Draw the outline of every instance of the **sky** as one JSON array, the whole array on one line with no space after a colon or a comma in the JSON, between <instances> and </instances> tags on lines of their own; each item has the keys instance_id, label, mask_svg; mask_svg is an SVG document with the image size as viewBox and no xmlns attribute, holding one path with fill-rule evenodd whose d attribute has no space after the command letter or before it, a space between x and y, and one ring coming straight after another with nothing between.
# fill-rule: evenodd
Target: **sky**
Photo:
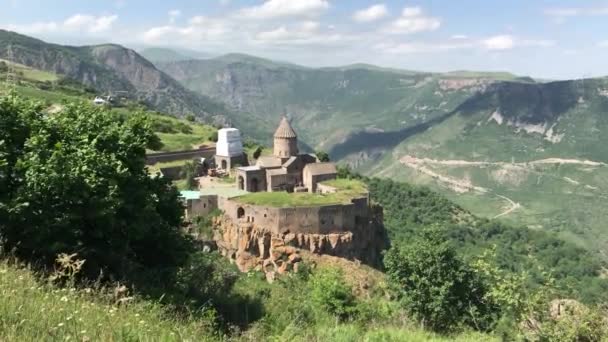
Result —
<instances>
[{"instance_id":1,"label":"sky","mask_svg":"<svg viewBox=\"0 0 608 342\"><path fill-rule=\"evenodd\" d=\"M456 70L503 71L549 79L565 79L608 75L608 1L580 0L451 0L405 1L397 0L375 1L353 0L197 0L150 1L138 0L0 0L0 28L19 32L54 43L79 45L111 42L138 49L145 47L167 47L194 50L216 55L237 52L310 66L333 66L362 63L413 70L442 72Z\"/></svg>"}]
</instances>

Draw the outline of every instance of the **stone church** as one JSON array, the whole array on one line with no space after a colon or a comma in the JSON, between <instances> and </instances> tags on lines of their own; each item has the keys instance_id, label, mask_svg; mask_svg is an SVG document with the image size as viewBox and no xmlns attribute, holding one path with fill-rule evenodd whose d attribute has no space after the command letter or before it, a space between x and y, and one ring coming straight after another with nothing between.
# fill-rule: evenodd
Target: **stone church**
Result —
<instances>
[{"instance_id":1,"label":"stone church","mask_svg":"<svg viewBox=\"0 0 608 342\"><path fill-rule=\"evenodd\" d=\"M274 135L274 147L272 156L263 156L258 159L255 165L236 168L237 185L239 189L251 192L273 192L277 191L298 192L317 192L317 183L336 178L337 172L335 163L320 163L314 154L299 154L297 136L286 117L283 117Z\"/></svg>"}]
</instances>

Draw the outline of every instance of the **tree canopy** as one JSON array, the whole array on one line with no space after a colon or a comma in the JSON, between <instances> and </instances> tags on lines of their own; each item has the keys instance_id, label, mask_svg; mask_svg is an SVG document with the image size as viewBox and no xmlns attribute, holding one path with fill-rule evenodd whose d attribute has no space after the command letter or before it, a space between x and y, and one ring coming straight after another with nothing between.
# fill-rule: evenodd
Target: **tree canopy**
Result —
<instances>
[{"instance_id":1,"label":"tree canopy","mask_svg":"<svg viewBox=\"0 0 608 342\"><path fill-rule=\"evenodd\" d=\"M11 95L0 99L0 215L0 233L6 250L14 250L17 256L47 265L52 264L58 253L78 253L79 258L85 259L85 274L96 276L101 270L107 275L122 277L139 268L168 266L183 263L190 245L179 231L183 212L176 190L166 180L149 177L145 165L145 149L158 147L159 141L154 134L149 121L142 115L118 116L102 109L83 104L69 104L54 114L44 114L39 105Z\"/></svg>"}]
</instances>

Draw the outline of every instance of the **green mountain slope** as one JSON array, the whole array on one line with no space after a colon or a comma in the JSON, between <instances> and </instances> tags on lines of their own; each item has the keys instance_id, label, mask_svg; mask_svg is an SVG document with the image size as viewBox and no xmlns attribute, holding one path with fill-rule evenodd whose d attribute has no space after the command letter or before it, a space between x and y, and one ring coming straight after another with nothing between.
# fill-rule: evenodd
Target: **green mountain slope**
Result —
<instances>
[{"instance_id":1,"label":"green mountain slope","mask_svg":"<svg viewBox=\"0 0 608 342\"><path fill-rule=\"evenodd\" d=\"M313 147L329 151L333 159L349 164L360 172L429 185L475 213L489 217L495 216L535 228L558 231L565 237L597 251L608 246L608 237L603 237L604 198L608 195L608 173L602 163L608 162L605 137L608 106L608 85L606 79L596 79L539 83L530 78L510 74L462 71L440 74L388 69L365 65L315 69L233 55L202 61L190 61L161 64L160 68L195 92L223 101L236 110L254 113L267 122L276 122L282 113L288 112L302 139ZM597 162L589 164L585 160Z\"/></svg>"},{"instance_id":2,"label":"green mountain slope","mask_svg":"<svg viewBox=\"0 0 608 342\"><path fill-rule=\"evenodd\" d=\"M606 149L608 126L608 78L538 84L504 83L498 84L487 91L471 98L443 121L403 140L387 153L377 153L377 159L364 161L355 152L346 157L363 172L427 185L446 194L452 199L476 213L524 224L532 228L556 231L566 238L600 253L603 258L608 258L603 252L608 245L608 237L605 233L605 218L607 214L604 203L608 195L608 153Z\"/></svg>"},{"instance_id":3,"label":"green mountain slope","mask_svg":"<svg viewBox=\"0 0 608 342\"><path fill-rule=\"evenodd\" d=\"M230 107L236 110L255 114L265 121L276 122L284 112L288 112L304 140L315 147L327 149L346 140L354 133L365 131L393 131L410 127L439 117L452 110L476 92L496 81L493 74L479 74L475 77L446 75L392 70L363 65L356 65L339 68L329 68L315 69L275 62L245 55L228 55L208 60L186 61L163 64L159 67L193 91L224 102Z\"/></svg>"},{"instance_id":4,"label":"green mountain slope","mask_svg":"<svg viewBox=\"0 0 608 342\"><path fill-rule=\"evenodd\" d=\"M131 99L143 102L156 109L179 116L183 116L192 113L204 119L220 121L224 118L219 117L225 110L224 106L203 96L192 93L134 51L114 44L78 47L50 44L37 39L0 29L0 58L21 64L36 69L58 74L95 89L99 92L124 95Z\"/></svg>"}]
</instances>

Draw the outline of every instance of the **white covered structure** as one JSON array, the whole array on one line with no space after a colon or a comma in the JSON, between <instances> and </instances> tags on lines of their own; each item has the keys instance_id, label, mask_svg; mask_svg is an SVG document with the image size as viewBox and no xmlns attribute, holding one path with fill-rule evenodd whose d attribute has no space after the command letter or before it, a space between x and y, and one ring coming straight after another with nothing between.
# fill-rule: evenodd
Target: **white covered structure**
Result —
<instances>
[{"instance_id":1,"label":"white covered structure","mask_svg":"<svg viewBox=\"0 0 608 342\"><path fill-rule=\"evenodd\" d=\"M216 147L216 155L220 156L231 157L238 156L242 155L244 151L240 131L235 128L223 128L218 131L218 139Z\"/></svg>"},{"instance_id":2,"label":"white covered structure","mask_svg":"<svg viewBox=\"0 0 608 342\"><path fill-rule=\"evenodd\" d=\"M241 135L239 130L235 128L223 128L218 131L218 140L216 146L216 154L215 159L217 167L224 170L229 170L236 166L242 166L246 164L246 156L245 158Z\"/></svg>"}]
</instances>

